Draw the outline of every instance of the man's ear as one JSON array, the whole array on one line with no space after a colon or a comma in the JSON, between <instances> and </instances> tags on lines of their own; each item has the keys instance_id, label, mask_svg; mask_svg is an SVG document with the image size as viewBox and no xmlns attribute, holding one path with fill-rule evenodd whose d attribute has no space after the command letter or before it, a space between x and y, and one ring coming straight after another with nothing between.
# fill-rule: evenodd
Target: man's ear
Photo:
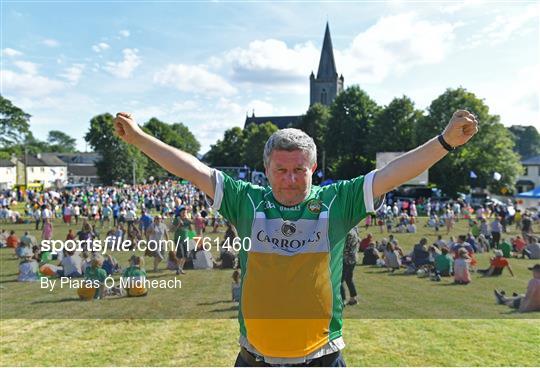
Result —
<instances>
[{"instance_id":1,"label":"man's ear","mask_svg":"<svg viewBox=\"0 0 540 368\"><path fill-rule=\"evenodd\" d=\"M317 166L317 162L315 162L312 167L312 169L311 167L312 174L316 172Z\"/></svg>"}]
</instances>

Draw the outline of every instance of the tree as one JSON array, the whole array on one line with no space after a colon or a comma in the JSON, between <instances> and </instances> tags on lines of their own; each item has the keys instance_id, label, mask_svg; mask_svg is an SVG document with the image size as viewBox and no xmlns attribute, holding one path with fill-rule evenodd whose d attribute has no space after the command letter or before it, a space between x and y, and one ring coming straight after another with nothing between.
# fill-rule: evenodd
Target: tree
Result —
<instances>
[{"instance_id":1,"label":"tree","mask_svg":"<svg viewBox=\"0 0 540 368\"><path fill-rule=\"evenodd\" d=\"M328 170L333 177L343 179L354 177L373 169L375 160L375 147L370 141L370 132L374 125L374 121L380 109L367 93L362 90L356 85L348 88L337 96L330 108L330 117L326 134L324 148L326 152Z\"/></svg>"},{"instance_id":2,"label":"tree","mask_svg":"<svg viewBox=\"0 0 540 368\"><path fill-rule=\"evenodd\" d=\"M301 119L296 128L300 129L313 138L317 148L317 157L318 167L322 168L323 163L322 160L325 143L326 134L328 126L328 122L330 119L330 111L328 107L319 103L315 103L310 107L305 115Z\"/></svg>"},{"instance_id":3,"label":"tree","mask_svg":"<svg viewBox=\"0 0 540 368\"><path fill-rule=\"evenodd\" d=\"M375 119L375 123L373 128L370 140L376 149L376 152L394 152L407 151L416 147L415 130L416 126L423 116L420 110L415 109L413 101L404 95L402 98L394 98L389 105L385 106Z\"/></svg>"},{"instance_id":4,"label":"tree","mask_svg":"<svg viewBox=\"0 0 540 368\"><path fill-rule=\"evenodd\" d=\"M211 166L242 166L246 164L244 161L245 137L244 131L238 127L234 127L225 131L223 139L216 142L204 156L204 160Z\"/></svg>"},{"instance_id":5,"label":"tree","mask_svg":"<svg viewBox=\"0 0 540 368\"><path fill-rule=\"evenodd\" d=\"M122 141L114 134L113 121L113 116L107 113L91 118L89 130L85 136L85 140L89 143L93 150L100 153L102 157L96 164L98 175L104 184L110 185L116 181L132 183L133 164L135 166L136 179L144 178L147 161L146 157L138 150L134 147L128 145Z\"/></svg>"},{"instance_id":6,"label":"tree","mask_svg":"<svg viewBox=\"0 0 540 368\"><path fill-rule=\"evenodd\" d=\"M55 130L51 130L53 131L49 131L47 141L49 145L48 149L52 152L76 152L76 140L65 133L61 131Z\"/></svg>"},{"instance_id":7,"label":"tree","mask_svg":"<svg viewBox=\"0 0 540 368\"><path fill-rule=\"evenodd\" d=\"M493 192L499 192L503 187L512 188L521 169L518 156L513 150L513 142L508 130L499 121L499 117L495 115L490 115L488 106L480 99L463 88L448 89L431 103L428 109L428 113L416 128L417 143L423 143L441 133L455 110L465 109L475 114L479 123L479 132L465 145L450 153L431 168L429 172L430 180L448 194L454 196L458 191L466 192L472 187L490 188ZM502 175L502 179L498 181L493 180L493 175L496 171ZM470 179L470 170L477 174L477 179Z\"/></svg>"},{"instance_id":8,"label":"tree","mask_svg":"<svg viewBox=\"0 0 540 368\"><path fill-rule=\"evenodd\" d=\"M191 154L196 155L200 147L199 143L187 127L185 127L182 123L170 124L161 121L156 118L152 118L143 125L143 130L167 144ZM156 178L166 178L169 174L158 164L149 158L146 170L146 176L148 177L152 176Z\"/></svg>"},{"instance_id":9,"label":"tree","mask_svg":"<svg viewBox=\"0 0 540 368\"><path fill-rule=\"evenodd\" d=\"M251 168L260 171L264 171L263 153L265 144L271 135L278 130L277 126L270 122L267 122L263 124L256 124L252 123L247 126L244 133L245 135L245 142L244 157L243 161Z\"/></svg>"},{"instance_id":10,"label":"tree","mask_svg":"<svg viewBox=\"0 0 540 368\"><path fill-rule=\"evenodd\" d=\"M524 159L528 158L533 156L540 155L540 134L534 126L530 126L513 125L509 129L512 134L515 145L515 149L520 155Z\"/></svg>"},{"instance_id":11,"label":"tree","mask_svg":"<svg viewBox=\"0 0 540 368\"><path fill-rule=\"evenodd\" d=\"M11 145L23 143L26 136L30 131L29 128L29 120L31 116L18 107L12 104L11 101L0 95L0 147L4 149Z\"/></svg>"},{"instance_id":12,"label":"tree","mask_svg":"<svg viewBox=\"0 0 540 368\"><path fill-rule=\"evenodd\" d=\"M200 143L198 141L189 129L182 123L173 123L171 126L172 130L179 136L178 146L174 146L195 156L197 155L201 147Z\"/></svg>"}]
</instances>

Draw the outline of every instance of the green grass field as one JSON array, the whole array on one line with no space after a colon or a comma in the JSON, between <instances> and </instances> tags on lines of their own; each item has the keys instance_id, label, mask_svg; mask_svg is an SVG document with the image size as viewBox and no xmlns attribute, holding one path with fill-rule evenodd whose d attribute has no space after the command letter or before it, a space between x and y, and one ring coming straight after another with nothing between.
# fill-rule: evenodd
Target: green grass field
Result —
<instances>
[{"instance_id":1,"label":"green grass field","mask_svg":"<svg viewBox=\"0 0 540 368\"><path fill-rule=\"evenodd\" d=\"M165 271L163 262L159 273L149 273L149 278L162 279L180 278L182 289L153 289L146 298L107 298L101 301L79 302L74 289L57 288L52 292L41 289L39 283L16 283L18 262L10 249L0 249L1 365L153 365L214 366L233 365L238 349L237 307L230 300L231 270L188 270L187 275L177 276L171 271ZM511 259L515 278L506 273L496 278L483 278L473 273L473 282L466 286L454 286L450 277L439 283L414 276L404 276L401 271L391 275L380 268L359 266L355 271L355 280L360 296L360 304L345 309L344 335L347 346L344 355L348 365L448 365L453 366L492 365L534 366L539 364L540 313L520 314L496 304L493 295L494 287L523 293L532 273L526 269L535 261ZM435 233L422 226L425 220L420 220L419 234L395 234L405 250L410 250L422 235L431 241L435 241ZM20 236L24 230L31 230L39 240L40 233L33 231L34 224L4 226L0 223L0 228L14 229ZM68 227L55 221L55 238L64 239ZM466 221L460 221L451 236L466 232ZM480 268L488 267L489 253L478 256ZM124 266L130 254L115 253ZM382 237L378 229L370 228L377 240ZM517 234L512 226L507 236ZM151 260L147 258L147 269L151 269Z\"/></svg>"}]
</instances>

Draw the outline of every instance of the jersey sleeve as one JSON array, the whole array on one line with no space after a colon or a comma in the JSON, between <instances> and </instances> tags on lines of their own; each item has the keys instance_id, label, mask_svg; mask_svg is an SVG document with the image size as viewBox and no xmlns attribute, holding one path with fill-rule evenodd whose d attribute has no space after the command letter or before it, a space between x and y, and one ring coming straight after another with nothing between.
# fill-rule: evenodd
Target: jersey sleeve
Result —
<instances>
[{"instance_id":1,"label":"jersey sleeve","mask_svg":"<svg viewBox=\"0 0 540 368\"><path fill-rule=\"evenodd\" d=\"M373 181L377 171L376 169L364 176L360 176L350 180L346 180L336 184L336 203L332 206L331 211L339 211L338 216L342 219L344 228L349 229L356 225L369 213L376 212L384 202L384 196L377 198L373 198Z\"/></svg>"},{"instance_id":2,"label":"jersey sleeve","mask_svg":"<svg viewBox=\"0 0 540 368\"><path fill-rule=\"evenodd\" d=\"M225 218L230 221L233 225L237 226L239 217L243 207L244 209L248 198L249 183L239 180L235 180L223 172L214 169L212 176L214 181L215 193L212 208L217 211Z\"/></svg>"}]
</instances>

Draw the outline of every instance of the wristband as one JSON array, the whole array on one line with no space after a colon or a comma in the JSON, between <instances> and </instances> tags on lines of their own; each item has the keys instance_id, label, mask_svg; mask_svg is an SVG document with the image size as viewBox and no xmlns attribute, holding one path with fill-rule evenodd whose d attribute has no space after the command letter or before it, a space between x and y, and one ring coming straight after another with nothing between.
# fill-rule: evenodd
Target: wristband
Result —
<instances>
[{"instance_id":1,"label":"wristband","mask_svg":"<svg viewBox=\"0 0 540 368\"><path fill-rule=\"evenodd\" d=\"M446 150L450 152L451 151L455 150L455 147L453 147L447 143L444 139L443 135L441 133L437 138L440 143Z\"/></svg>"}]
</instances>

